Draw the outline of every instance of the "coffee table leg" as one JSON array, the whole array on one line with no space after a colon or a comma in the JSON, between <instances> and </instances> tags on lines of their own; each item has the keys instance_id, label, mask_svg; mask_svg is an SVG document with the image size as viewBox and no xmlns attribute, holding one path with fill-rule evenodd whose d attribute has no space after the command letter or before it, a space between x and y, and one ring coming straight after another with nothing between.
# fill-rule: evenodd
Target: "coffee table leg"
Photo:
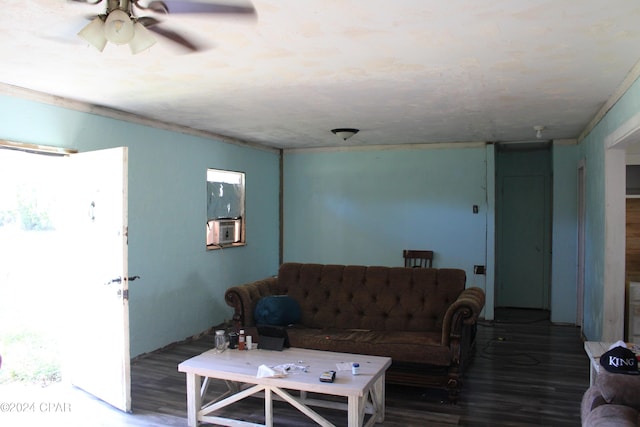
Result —
<instances>
[{"instance_id":1,"label":"coffee table leg","mask_svg":"<svg viewBox=\"0 0 640 427\"><path fill-rule=\"evenodd\" d=\"M361 397L355 396L348 396L348 427L360 427L363 425L365 408L366 395Z\"/></svg>"},{"instance_id":2,"label":"coffee table leg","mask_svg":"<svg viewBox=\"0 0 640 427\"><path fill-rule=\"evenodd\" d=\"M186 373L187 402L188 427L198 427L198 421L197 417L202 405L202 398L200 391L201 377L193 373Z\"/></svg>"},{"instance_id":3,"label":"coffee table leg","mask_svg":"<svg viewBox=\"0 0 640 427\"><path fill-rule=\"evenodd\" d=\"M375 382L371 391L371 397L374 408L376 420L377 423L383 423L385 416L385 401L386 397L385 392L385 376L384 374Z\"/></svg>"},{"instance_id":4,"label":"coffee table leg","mask_svg":"<svg viewBox=\"0 0 640 427\"><path fill-rule=\"evenodd\" d=\"M265 426L269 427L273 427L273 413L272 396L271 387L266 387L264 391L265 409Z\"/></svg>"}]
</instances>

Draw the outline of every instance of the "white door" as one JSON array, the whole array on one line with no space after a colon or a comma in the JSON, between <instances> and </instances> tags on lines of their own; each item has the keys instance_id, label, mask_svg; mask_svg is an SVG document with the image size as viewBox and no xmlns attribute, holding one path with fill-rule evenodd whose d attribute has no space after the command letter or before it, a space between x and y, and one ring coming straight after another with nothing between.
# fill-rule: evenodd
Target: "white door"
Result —
<instances>
[{"instance_id":1,"label":"white door","mask_svg":"<svg viewBox=\"0 0 640 427\"><path fill-rule=\"evenodd\" d=\"M67 253L70 288L70 308L67 313L68 337L63 372L65 380L123 411L131 412L130 381L130 371L127 245L127 158L128 152L126 147L75 154L68 159L72 192L68 201L70 208L65 228L69 234Z\"/></svg>"}]
</instances>

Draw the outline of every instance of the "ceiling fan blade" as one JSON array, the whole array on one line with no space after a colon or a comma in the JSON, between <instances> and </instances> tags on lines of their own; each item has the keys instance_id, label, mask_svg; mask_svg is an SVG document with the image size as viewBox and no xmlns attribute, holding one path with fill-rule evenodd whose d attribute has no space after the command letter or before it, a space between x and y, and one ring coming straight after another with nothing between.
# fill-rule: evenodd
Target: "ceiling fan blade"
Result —
<instances>
[{"instance_id":1,"label":"ceiling fan blade","mask_svg":"<svg viewBox=\"0 0 640 427\"><path fill-rule=\"evenodd\" d=\"M150 2L145 6L138 0L132 0L132 4L136 7L142 10L150 10L157 13L168 14L169 12L166 5L161 1L154 0Z\"/></svg>"},{"instance_id":2,"label":"ceiling fan blade","mask_svg":"<svg viewBox=\"0 0 640 427\"><path fill-rule=\"evenodd\" d=\"M152 17L141 17L136 19L138 23L139 22L144 26L148 28L158 24L162 22Z\"/></svg>"},{"instance_id":3,"label":"ceiling fan blade","mask_svg":"<svg viewBox=\"0 0 640 427\"><path fill-rule=\"evenodd\" d=\"M159 26L153 25L147 28L153 32L170 40L175 43L192 52L196 52L206 50L206 46L199 45L187 39L174 31L165 29Z\"/></svg>"},{"instance_id":4,"label":"ceiling fan blade","mask_svg":"<svg viewBox=\"0 0 640 427\"><path fill-rule=\"evenodd\" d=\"M90 14L84 14L86 15L82 15L84 20L91 21L98 17L99 17L104 20L106 19L107 15L105 14L94 14L88 15Z\"/></svg>"},{"instance_id":5,"label":"ceiling fan blade","mask_svg":"<svg viewBox=\"0 0 640 427\"><path fill-rule=\"evenodd\" d=\"M255 15L256 13L252 5L244 6L237 6L225 4L205 2L195 1L167 0L154 0L149 3L147 7L155 11L160 11L163 9L167 11L166 13L175 14L199 14L203 13L216 14L234 14Z\"/></svg>"},{"instance_id":6,"label":"ceiling fan blade","mask_svg":"<svg viewBox=\"0 0 640 427\"><path fill-rule=\"evenodd\" d=\"M68 1L78 3L84 3L92 5L98 4L99 3L103 1L101 0L66 0Z\"/></svg>"}]
</instances>

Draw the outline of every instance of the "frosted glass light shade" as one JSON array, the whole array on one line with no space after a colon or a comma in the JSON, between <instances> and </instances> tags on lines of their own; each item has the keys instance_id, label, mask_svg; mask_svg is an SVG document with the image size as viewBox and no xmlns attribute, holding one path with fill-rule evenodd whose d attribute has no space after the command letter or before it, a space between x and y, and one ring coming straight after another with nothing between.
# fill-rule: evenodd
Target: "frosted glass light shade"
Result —
<instances>
[{"instance_id":1,"label":"frosted glass light shade","mask_svg":"<svg viewBox=\"0 0 640 427\"><path fill-rule=\"evenodd\" d=\"M107 42L104 29L106 25L100 17L96 17L79 32L78 36L82 38L102 53Z\"/></svg>"},{"instance_id":2,"label":"frosted glass light shade","mask_svg":"<svg viewBox=\"0 0 640 427\"><path fill-rule=\"evenodd\" d=\"M129 15L125 12L119 9L117 9L110 12L105 22L105 30L104 32L107 39L113 43L118 44L125 44L130 42L134 36L134 25Z\"/></svg>"},{"instance_id":3,"label":"frosted glass light shade","mask_svg":"<svg viewBox=\"0 0 640 427\"><path fill-rule=\"evenodd\" d=\"M134 25L134 38L130 41L129 46L132 54L136 54L148 49L156 43L156 39L152 36L150 31L144 27L141 23L137 22Z\"/></svg>"}]
</instances>

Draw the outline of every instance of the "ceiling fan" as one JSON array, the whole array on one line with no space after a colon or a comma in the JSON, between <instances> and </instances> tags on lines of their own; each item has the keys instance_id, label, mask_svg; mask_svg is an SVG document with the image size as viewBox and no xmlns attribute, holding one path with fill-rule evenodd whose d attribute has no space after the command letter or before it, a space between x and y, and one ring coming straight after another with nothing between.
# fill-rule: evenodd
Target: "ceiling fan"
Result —
<instances>
[{"instance_id":1,"label":"ceiling fan","mask_svg":"<svg viewBox=\"0 0 640 427\"><path fill-rule=\"evenodd\" d=\"M201 50L200 47L183 36L171 30L163 28L159 25L162 21L150 16L137 16L136 12L140 11L161 14L215 14L240 15L255 17L256 13L254 8L250 4L245 6L194 0L90 0L69 0L75 2L86 3L94 5L105 1L107 5L105 13L94 16L90 23L77 34L97 49L102 52L108 41L118 45L128 44L133 55L149 48L157 42L151 31L172 41L193 52Z\"/></svg>"}]
</instances>

